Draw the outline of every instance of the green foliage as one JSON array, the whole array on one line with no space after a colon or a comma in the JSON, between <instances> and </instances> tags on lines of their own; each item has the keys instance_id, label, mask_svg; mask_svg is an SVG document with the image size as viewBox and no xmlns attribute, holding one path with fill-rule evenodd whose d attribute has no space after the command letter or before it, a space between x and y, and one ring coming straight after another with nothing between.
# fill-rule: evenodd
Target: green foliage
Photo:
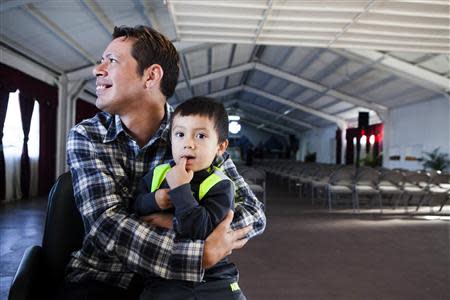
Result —
<instances>
[{"instance_id":1,"label":"green foliage","mask_svg":"<svg viewBox=\"0 0 450 300\"><path fill-rule=\"evenodd\" d=\"M376 157L369 157L369 155L368 155L363 159L360 160L360 164L361 166L374 167L382 166L382 154L381 154Z\"/></svg>"},{"instance_id":2,"label":"green foliage","mask_svg":"<svg viewBox=\"0 0 450 300\"><path fill-rule=\"evenodd\" d=\"M443 171L449 167L450 165L449 153L440 153L439 151L439 147L437 148L430 152L424 152L424 158L423 167L426 169L438 170Z\"/></svg>"}]
</instances>

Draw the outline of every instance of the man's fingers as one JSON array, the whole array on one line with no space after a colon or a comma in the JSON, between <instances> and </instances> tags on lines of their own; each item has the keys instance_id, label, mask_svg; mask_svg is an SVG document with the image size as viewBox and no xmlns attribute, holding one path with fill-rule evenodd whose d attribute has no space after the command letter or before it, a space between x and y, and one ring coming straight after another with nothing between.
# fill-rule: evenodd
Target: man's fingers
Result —
<instances>
[{"instance_id":1,"label":"man's fingers","mask_svg":"<svg viewBox=\"0 0 450 300\"><path fill-rule=\"evenodd\" d=\"M232 232L233 236L233 240L240 240L246 237L249 232L251 231L252 227L250 224L249 226L236 230Z\"/></svg>"},{"instance_id":2,"label":"man's fingers","mask_svg":"<svg viewBox=\"0 0 450 300\"><path fill-rule=\"evenodd\" d=\"M236 249L240 249L241 248L247 243L248 239L240 239L242 240L235 241L233 244L233 248L232 250ZM231 255L231 250L230 253Z\"/></svg>"}]
</instances>

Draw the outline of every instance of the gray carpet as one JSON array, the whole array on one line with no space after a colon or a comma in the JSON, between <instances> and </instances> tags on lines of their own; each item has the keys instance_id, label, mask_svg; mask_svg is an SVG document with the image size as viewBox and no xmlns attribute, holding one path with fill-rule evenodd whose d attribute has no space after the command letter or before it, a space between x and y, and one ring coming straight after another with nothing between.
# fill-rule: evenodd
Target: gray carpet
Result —
<instances>
[{"instance_id":1,"label":"gray carpet","mask_svg":"<svg viewBox=\"0 0 450 300\"><path fill-rule=\"evenodd\" d=\"M325 209L311 209L310 202L301 203L293 193L287 193L284 186L278 187L273 183L269 185L267 209L268 222L265 234L250 241L245 248L233 253L232 258L240 270L240 285L249 299L264 300L285 299L374 299L406 299L450 299L450 260L449 241L450 217L430 217L423 214L419 216L406 216L402 210L386 209L382 217L379 213L355 215L341 209L330 215Z\"/></svg>"},{"instance_id":2,"label":"gray carpet","mask_svg":"<svg viewBox=\"0 0 450 300\"><path fill-rule=\"evenodd\" d=\"M233 252L232 259L237 265L241 272L240 285L249 300L282 299L363 299L404 300L422 299L450 299L450 234L450 217L426 217L426 207L420 216L405 215L401 209L393 211L387 207L382 217L377 210L362 209L362 215L355 215L341 207L330 214L318 204L312 209L309 199L300 202L294 192L288 193L285 187L269 180L267 207L268 224L266 231L263 235L252 240L242 249ZM40 243L43 224L45 201L36 200L0 207L0 299L6 299L10 284L24 250L30 244Z\"/></svg>"}]
</instances>

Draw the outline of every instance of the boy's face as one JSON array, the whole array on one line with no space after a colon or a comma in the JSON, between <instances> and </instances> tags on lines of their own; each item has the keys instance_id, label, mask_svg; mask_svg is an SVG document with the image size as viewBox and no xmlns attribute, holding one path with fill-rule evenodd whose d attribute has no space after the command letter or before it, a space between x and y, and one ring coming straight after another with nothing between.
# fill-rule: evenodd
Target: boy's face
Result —
<instances>
[{"instance_id":1,"label":"boy's face","mask_svg":"<svg viewBox=\"0 0 450 300\"><path fill-rule=\"evenodd\" d=\"M216 155L222 155L226 149L228 144L227 140L219 144L218 139L218 135L214 127L214 122L206 116L197 115L181 116L178 114L173 119L171 135L172 149L172 154L175 161L178 164L181 158L186 157L186 169L194 171L194 172L208 168L213 161Z\"/></svg>"}]
</instances>

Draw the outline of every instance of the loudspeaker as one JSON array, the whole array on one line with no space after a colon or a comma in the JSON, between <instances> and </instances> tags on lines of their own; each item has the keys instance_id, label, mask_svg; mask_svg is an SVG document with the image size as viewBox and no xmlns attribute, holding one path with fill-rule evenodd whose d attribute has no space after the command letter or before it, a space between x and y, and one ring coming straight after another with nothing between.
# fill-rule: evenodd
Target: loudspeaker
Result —
<instances>
[{"instance_id":1,"label":"loudspeaker","mask_svg":"<svg viewBox=\"0 0 450 300\"><path fill-rule=\"evenodd\" d=\"M361 129L367 129L369 126L369 113L367 112L359 112L358 121L358 128Z\"/></svg>"}]
</instances>

